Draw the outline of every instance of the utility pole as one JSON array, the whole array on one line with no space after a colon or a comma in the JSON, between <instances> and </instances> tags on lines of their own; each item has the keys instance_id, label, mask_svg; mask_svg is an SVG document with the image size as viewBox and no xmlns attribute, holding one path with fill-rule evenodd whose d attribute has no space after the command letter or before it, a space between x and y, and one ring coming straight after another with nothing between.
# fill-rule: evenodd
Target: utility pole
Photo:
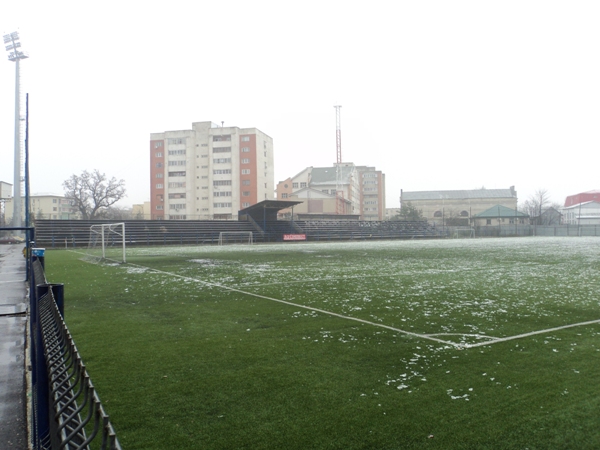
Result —
<instances>
[{"instance_id":1,"label":"utility pole","mask_svg":"<svg viewBox=\"0 0 600 450\"><path fill-rule=\"evenodd\" d=\"M22 164L21 120L20 113L21 96L20 87L20 60L28 58L28 55L21 51L18 32L13 32L3 36L6 51L9 52L8 59L16 63L15 86L15 114L14 149L14 185L12 227L22 227L22 202L21 198L22 184L21 168Z\"/></svg>"}]
</instances>

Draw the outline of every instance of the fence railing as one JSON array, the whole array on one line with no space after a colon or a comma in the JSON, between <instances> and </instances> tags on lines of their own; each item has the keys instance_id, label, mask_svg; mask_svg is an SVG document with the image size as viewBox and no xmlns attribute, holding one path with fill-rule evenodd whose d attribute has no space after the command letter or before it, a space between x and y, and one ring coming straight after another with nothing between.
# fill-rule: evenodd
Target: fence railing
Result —
<instances>
[{"instance_id":1,"label":"fence railing","mask_svg":"<svg viewBox=\"0 0 600 450\"><path fill-rule=\"evenodd\" d=\"M94 448L116 450L122 450L108 416L105 412L64 320L63 284L48 284L44 273L43 258L33 256L32 261L31 280L31 357L32 365L33 413L32 422L33 428L32 445L35 450L60 450L89 449L92 443Z\"/></svg>"}]
</instances>

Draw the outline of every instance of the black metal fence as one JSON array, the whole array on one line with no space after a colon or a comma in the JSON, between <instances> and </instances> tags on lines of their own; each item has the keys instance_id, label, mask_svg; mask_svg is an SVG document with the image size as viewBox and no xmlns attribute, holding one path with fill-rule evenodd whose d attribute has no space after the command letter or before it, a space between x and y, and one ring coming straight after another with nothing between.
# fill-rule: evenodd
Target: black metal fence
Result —
<instances>
[{"instance_id":1,"label":"black metal fence","mask_svg":"<svg viewBox=\"0 0 600 450\"><path fill-rule=\"evenodd\" d=\"M534 236L578 237L587 236L600 236L600 225L541 225L519 224L504 224L500 225L469 227L445 227L445 235L452 238L469 237L511 237Z\"/></svg>"},{"instance_id":2,"label":"black metal fence","mask_svg":"<svg viewBox=\"0 0 600 450\"><path fill-rule=\"evenodd\" d=\"M32 429L32 445L35 450L67 450L96 448L115 450L121 449L118 439L92 383L73 340L64 321L64 289L62 284L48 284L44 271L44 257L34 253L31 258L30 297L30 318L33 406Z\"/></svg>"}]
</instances>

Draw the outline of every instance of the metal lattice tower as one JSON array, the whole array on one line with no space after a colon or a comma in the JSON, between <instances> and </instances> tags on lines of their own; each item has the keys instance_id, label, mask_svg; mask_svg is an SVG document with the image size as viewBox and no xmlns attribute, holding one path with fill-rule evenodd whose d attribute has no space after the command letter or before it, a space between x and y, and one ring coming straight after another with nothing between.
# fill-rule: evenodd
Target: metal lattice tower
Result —
<instances>
[{"instance_id":1,"label":"metal lattice tower","mask_svg":"<svg viewBox=\"0 0 600 450\"><path fill-rule=\"evenodd\" d=\"M12 226L17 227L22 227L22 179L22 159L21 119L20 112L21 103L20 80L20 60L28 58L28 55L21 51L18 32L13 32L3 36L6 51L9 52L8 59L16 63L15 88L15 125L14 148L14 182L13 209Z\"/></svg>"},{"instance_id":2,"label":"metal lattice tower","mask_svg":"<svg viewBox=\"0 0 600 450\"><path fill-rule=\"evenodd\" d=\"M333 106L336 110L336 160L337 164L343 163L342 162L341 139L341 105Z\"/></svg>"},{"instance_id":3,"label":"metal lattice tower","mask_svg":"<svg viewBox=\"0 0 600 450\"><path fill-rule=\"evenodd\" d=\"M344 194L342 184L342 169L341 165L342 163L341 140L341 105L337 105L333 107L336 109L336 198L336 214L343 214Z\"/></svg>"}]
</instances>

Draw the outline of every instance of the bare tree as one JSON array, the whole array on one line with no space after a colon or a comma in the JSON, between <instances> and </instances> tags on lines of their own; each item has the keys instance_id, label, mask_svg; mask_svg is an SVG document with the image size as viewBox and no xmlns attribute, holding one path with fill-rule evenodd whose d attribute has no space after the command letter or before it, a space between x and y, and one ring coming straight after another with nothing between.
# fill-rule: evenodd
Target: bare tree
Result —
<instances>
[{"instance_id":1,"label":"bare tree","mask_svg":"<svg viewBox=\"0 0 600 450\"><path fill-rule=\"evenodd\" d=\"M540 188L535 191L535 193L522 203L519 209L530 216L530 222L538 225L542 225L542 216L543 212L550 203L550 196L548 190L544 188Z\"/></svg>"},{"instance_id":2,"label":"bare tree","mask_svg":"<svg viewBox=\"0 0 600 450\"><path fill-rule=\"evenodd\" d=\"M84 170L81 175L73 175L67 180L63 182L66 197L72 200L75 207L80 213L82 219L89 220L97 218L108 208L120 200L125 197L125 184L124 180L118 180L114 177L108 180L105 174L102 174L97 170L90 172Z\"/></svg>"},{"instance_id":3,"label":"bare tree","mask_svg":"<svg viewBox=\"0 0 600 450\"><path fill-rule=\"evenodd\" d=\"M112 206L105 209L100 213L96 215L99 218L111 220L130 220L132 217L131 209L124 207L123 208L115 206Z\"/></svg>"}]
</instances>

